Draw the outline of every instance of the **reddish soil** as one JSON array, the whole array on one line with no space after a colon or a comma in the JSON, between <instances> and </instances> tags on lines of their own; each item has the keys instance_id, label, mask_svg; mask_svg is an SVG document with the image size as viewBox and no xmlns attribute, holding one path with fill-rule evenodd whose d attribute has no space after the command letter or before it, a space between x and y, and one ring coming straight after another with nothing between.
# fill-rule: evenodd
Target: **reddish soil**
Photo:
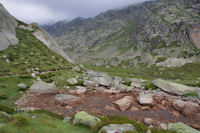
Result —
<instances>
[{"instance_id":1,"label":"reddish soil","mask_svg":"<svg viewBox=\"0 0 200 133\"><path fill-rule=\"evenodd\" d=\"M200 129L200 121L196 120L193 118L188 118L184 117L181 113L175 110L172 106L173 99L168 98L164 96L160 97L156 96L154 96L154 102L153 106L142 106L138 103L136 97L137 99L138 94L137 92L133 93L122 93L113 95L109 94L94 93L90 92L84 95L81 95L82 99L81 101L74 103L69 104L67 105L63 105L55 101L55 95L36 95L29 98L27 102L22 106L27 107L34 107L36 108L48 110L66 116L70 116L80 111L85 111L91 114L96 115L106 116L109 115L117 115L126 116L132 119L143 122L144 118L151 118L155 120L159 123L167 123L182 122L188 125L197 129ZM119 99L124 97L125 96L132 96L134 99L132 106L137 107L141 110L139 111L134 112L129 109L123 112L119 110L117 106L113 104L113 102ZM115 107L115 110L106 110L103 108L107 105L108 105L112 107Z\"/></svg>"}]
</instances>

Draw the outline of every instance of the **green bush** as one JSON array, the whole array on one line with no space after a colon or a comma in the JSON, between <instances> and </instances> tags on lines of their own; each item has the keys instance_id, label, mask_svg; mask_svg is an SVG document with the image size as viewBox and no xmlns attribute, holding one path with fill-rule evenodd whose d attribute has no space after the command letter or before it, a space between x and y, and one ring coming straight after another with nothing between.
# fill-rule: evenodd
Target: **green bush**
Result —
<instances>
[{"instance_id":1,"label":"green bush","mask_svg":"<svg viewBox=\"0 0 200 133\"><path fill-rule=\"evenodd\" d=\"M156 90L158 88L152 83L146 83L145 86L145 88L143 89L147 90L151 89L152 90Z\"/></svg>"},{"instance_id":2,"label":"green bush","mask_svg":"<svg viewBox=\"0 0 200 133\"><path fill-rule=\"evenodd\" d=\"M158 57L156 61L156 63L163 62L167 60L167 57Z\"/></svg>"},{"instance_id":3,"label":"green bush","mask_svg":"<svg viewBox=\"0 0 200 133\"><path fill-rule=\"evenodd\" d=\"M26 116L19 114L17 116L16 114L13 118L12 116L12 120L14 123L15 124L20 127L21 127L25 126L29 124L29 120Z\"/></svg>"},{"instance_id":4,"label":"green bush","mask_svg":"<svg viewBox=\"0 0 200 133\"><path fill-rule=\"evenodd\" d=\"M8 98L8 94L3 92L0 92L0 99L7 99Z\"/></svg>"}]
</instances>

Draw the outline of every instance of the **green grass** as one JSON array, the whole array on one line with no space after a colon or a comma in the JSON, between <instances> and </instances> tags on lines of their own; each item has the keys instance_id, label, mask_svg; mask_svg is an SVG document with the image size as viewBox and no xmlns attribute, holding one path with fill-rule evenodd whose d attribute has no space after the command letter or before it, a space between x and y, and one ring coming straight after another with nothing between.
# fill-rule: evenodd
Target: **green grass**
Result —
<instances>
[{"instance_id":1,"label":"green grass","mask_svg":"<svg viewBox=\"0 0 200 133\"><path fill-rule=\"evenodd\" d=\"M68 121L68 123L64 123L60 120L45 114L34 114L28 115L30 114L25 115L21 114L17 114L13 116L12 115L11 121L10 119L7 123L8 125L4 127L0 128L0 132L3 133L89 133L90 131L90 129L83 127L76 126L72 126ZM35 119L30 118L33 116L37 116L36 117Z\"/></svg>"}]
</instances>

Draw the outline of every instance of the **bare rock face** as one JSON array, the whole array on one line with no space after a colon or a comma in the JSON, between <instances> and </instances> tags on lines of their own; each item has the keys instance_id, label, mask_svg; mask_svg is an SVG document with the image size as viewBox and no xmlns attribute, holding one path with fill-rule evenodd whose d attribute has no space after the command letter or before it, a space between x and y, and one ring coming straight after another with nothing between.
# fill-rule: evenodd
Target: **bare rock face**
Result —
<instances>
[{"instance_id":1,"label":"bare rock face","mask_svg":"<svg viewBox=\"0 0 200 133\"><path fill-rule=\"evenodd\" d=\"M18 43L18 38L17 40L15 29L18 25L18 23L13 16L10 15L3 6L3 5L0 4L0 41L1 39L0 44L0 51L8 48L9 45L14 45Z\"/></svg>"},{"instance_id":2,"label":"bare rock face","mask_svg":"<svg viewBox=\"0 0 200 133\"><path fill-rule=\"evenodd\" d=\"M196 47L200 49L200 24L193 26L190 30L190 38L192 42L193 42Z\"/></svg>"},{"instance_id":3,"label":"bare rock face","mask_svg":"<svg viewBox=\"0 0 200 133\"><path fill-rule=\"evenodd\" d=\"M114 104L118 105L121 111L125 111L126 110L131 106L133 99L131 96L127 96L114 102Z\"/></svg>"}]
</instances>

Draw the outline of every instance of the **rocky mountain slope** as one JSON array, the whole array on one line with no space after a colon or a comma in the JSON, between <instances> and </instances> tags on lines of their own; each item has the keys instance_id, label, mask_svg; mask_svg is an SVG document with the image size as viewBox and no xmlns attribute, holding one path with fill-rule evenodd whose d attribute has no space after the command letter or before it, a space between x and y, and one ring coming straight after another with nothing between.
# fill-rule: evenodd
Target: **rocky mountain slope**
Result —
<instances>
[{"instance_id":1,"label":"rocky mountain slope","mask_svg":"<svg viewBox=\"0 0 200 133\"><path fill-rule=\"evenodd\" d=\"M82 18L78 18L68 23L62 24L62 26L57 27L57 32L52 32L51 27L44 28L54 36L59 44L69 56L77 62L100 66L100 65L121 66L125 67L128 66L135 66L138 64L144 64L149 65L156 64L160 66L181 66L185 64L199 61L200 52L199 49L199 22L200 18L199 11L200 4L198 0L158 0L154 1L150 1L130 6L120 10L110 10L95 17L86 19ZM52 28L56 28L53 25Z\"/></svg>"}]
</instances>

